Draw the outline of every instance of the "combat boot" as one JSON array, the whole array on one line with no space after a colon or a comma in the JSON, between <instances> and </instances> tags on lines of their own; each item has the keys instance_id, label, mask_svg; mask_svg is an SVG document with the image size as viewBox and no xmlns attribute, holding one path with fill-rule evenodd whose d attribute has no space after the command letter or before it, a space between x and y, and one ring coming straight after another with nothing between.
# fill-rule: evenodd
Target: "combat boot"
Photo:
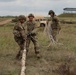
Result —
<instances>
[{"instance_id":1,"label":"combat boot","mask_svg":"<svg viewBox=\"0 0 76 75\"><path fill-rule=\"evenodd\" d=\"M20 60L21 58L20 54L17 54L16 57L17 60Z\"/></svg>"}]
</instances>

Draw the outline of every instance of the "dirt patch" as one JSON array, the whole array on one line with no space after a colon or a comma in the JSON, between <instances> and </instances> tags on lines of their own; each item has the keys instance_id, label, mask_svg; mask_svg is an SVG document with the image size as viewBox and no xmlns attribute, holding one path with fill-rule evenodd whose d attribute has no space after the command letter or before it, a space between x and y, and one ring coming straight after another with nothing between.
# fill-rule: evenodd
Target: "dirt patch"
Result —
<instances>
[{"instance_id":1,"label":"dirt patch","mask_svg":"<svg viewBox=\"0 0 76 75\"><path fill-rule=\"evenodd\" d=\"M3 25L12 21L12 19L8 19L4 21L2 21L0 22L0 26L4 26Z\"/></svg>"}]
</instances>

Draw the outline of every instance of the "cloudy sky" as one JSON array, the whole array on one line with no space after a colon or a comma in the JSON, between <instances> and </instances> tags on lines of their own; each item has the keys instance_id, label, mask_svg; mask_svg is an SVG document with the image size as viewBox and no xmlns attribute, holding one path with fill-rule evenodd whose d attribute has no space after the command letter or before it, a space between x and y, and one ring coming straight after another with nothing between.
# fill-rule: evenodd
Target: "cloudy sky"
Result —
<instances>
[{"instance_id":1,"label":"cloudy sky","mask_svg":"<svg viewBox=\"0 0 76 75\"><path fill-rule=\"evenodd\" d=\"M47 16L48 15L48 11L51 10L53 10L57 13L55 14L59 14L63 12L63 8L68 7L76 8L76 0L0 0L0 16L11 15L22 15L20 14L28 15L30 13L34 13L36 15L46 15Z\"/></svg>"}]
</instances>

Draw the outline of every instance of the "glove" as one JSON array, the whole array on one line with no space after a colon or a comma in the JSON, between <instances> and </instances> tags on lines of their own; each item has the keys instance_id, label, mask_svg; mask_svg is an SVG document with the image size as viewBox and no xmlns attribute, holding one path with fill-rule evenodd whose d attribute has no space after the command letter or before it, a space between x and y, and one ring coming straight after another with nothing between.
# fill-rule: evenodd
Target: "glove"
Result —
<instances>
[{"instance_id":1,"label":"glove","mask_svg":"<svg viewBox=\"0 0 76 75\"><path fill-rule=\"evenodd\" d=\"M32 36L36 36L36 33L31 33Z\"/></svg>"},{"instance_id":2,"label":"glove","mask_svg":"<svg viewBox=\"0 0 76 75\"><path fill-rule=\"evenodd\" d=\"M36 33L28 33L27 36L28 37L32 36L36 36Z\"/></svg>"},{"instance_id":3,"label":"glove","mask_svg":"<svg viewBox=\"0 0 76 75\"><path fill-rule=\"evenodd\" d=\"M27 37L31 36L31 33L29 33L28 32Z\"/></svg>"}]
</instances>

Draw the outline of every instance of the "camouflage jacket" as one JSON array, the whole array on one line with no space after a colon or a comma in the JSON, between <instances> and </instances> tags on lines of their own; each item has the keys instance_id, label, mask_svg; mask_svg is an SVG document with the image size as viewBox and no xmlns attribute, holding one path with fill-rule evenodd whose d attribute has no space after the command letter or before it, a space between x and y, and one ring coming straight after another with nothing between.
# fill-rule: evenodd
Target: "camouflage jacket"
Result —
<instances>
[{"instance_id":1,"label":"camouflage jacket","mask_svg":"<svg viewBox=\"0 0 76 75\"><path fill-rule=\"evenodd\" d=\"M27 34L31 33L35 33L36 35L37 31L37 25L35 21L29 22L31 21L26 21L25 25L27 26Z\"/></svg>"},{"instance_id":2,"label":"camouflage jacket","mask_svg":"<svg viewBox=\"0 0 76 75\"><path fill-rule=\"evenodd\" d=\"M50 22L51 24L52 31L54 29L61 30L61 28L60 23L57 17L55 16L50 18L49 18L47 22L47 23Z\"/></svg>"},{"instance_id":3,"label":"camouflage jacket","mask_svg":"<svg viewBox=\"0 0 76 75\"><path fill-rule=\"evenodd\" d=\"M19 22L15 24L13 31L14 36L19 37L23 37L25 40L26 35L26 31L27 33L25 23L22 24Z\"/></svg>"}]
</instances>

